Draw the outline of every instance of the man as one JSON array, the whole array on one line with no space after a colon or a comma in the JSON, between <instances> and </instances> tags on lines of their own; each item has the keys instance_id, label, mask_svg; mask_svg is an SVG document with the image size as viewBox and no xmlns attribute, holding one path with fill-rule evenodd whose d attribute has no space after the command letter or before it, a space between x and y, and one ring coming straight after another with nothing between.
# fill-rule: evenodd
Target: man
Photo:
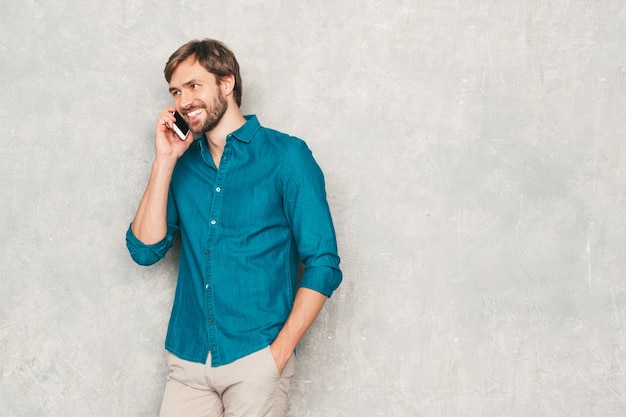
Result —
<instances>
[{"instance_id":1,"label":"man","mask_svg":"<svg viewBox=\"0 0 626 417\"><path fill-rule=\"evenodd\" d=\"M284 416L288 387L294 368L294 350L342 279L334 229L326 198L323 175L306 144L301 140L261 126L256 116L243 116L240 111L242 86L238 63L233 53L222 42L206 39L185 44L170 57L164 71L174 103L159 114L155 135L155 156L148 184L126 238L131 257L139 264L150 265L163 258L171 246L176 233L180 233L181 248L179 276L165 344L170 369L161 408L161 417L224 416ZM179 111L193 132L183 141L173 131L174 111ZM299 258L304 266L304 274L297 280Z\"/></svg>"}]
</instances>

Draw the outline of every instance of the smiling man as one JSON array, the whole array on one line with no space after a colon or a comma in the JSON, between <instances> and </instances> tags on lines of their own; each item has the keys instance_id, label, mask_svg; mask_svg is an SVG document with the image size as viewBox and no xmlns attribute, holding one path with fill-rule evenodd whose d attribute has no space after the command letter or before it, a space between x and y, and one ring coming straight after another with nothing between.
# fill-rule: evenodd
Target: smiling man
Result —
<instances>
[{"instance_id":1,"label":"smiling man","mask_svg":"<svg viewBox=\"0 0 626 417\"><path fill-rule=\"evenodd\" d=\"M284 416L289 383L294 371L295 348L342 279L335 234L326 197L323 174L305 143L300 139L263 127L255 116L243 116L241 112L242 83L238 63L233 53L222 42L206 39L190 41L171 55L164 71L174 103L159 115L155 132L155 156L148 184L126 236L127 246L133 259L141 265L151 265L164 257L178 232L181 238L181 251L178 281L165 344L170 369L161 408L161 417L200 416ZM189 125L194 137L181 141L173 131L174 111L178 111ZM304 274L298 280L298 262L304 265Z\"/></svg>"}]
</instances>

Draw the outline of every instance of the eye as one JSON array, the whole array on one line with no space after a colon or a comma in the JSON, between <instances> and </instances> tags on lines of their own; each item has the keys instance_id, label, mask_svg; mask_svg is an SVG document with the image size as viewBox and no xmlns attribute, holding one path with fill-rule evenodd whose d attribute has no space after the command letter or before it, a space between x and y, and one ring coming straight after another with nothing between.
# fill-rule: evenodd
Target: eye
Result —
<instances>
[{"instance_id":1,"label":"eye","mask_svg":"<svg viewBox=\"0 0 626 417\"><path fill-rule=\"evenodd\" d=\"M200 85L198 84L191 84L190 88L192 89L196 89L200 87Z\"/></svg>"},{"instance_id":2,"label":"eye","mask_svg":"<svg viewBox=\"0 0 626 417\"><path fill-rule=\"evenodd\" d=\"M173 97L176 97L180 95L180 91L177 90L173 90L170 92Z\"/></svg>"}]
</instances>

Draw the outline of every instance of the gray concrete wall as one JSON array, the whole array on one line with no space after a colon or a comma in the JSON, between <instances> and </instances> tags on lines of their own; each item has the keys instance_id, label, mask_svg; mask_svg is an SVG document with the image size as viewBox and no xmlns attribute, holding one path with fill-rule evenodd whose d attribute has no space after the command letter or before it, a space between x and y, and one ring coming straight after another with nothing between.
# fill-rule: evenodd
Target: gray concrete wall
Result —
<instances>
[{"instance_id":1,"label":"gray concrete wall","mask_svg":"<svg viewBox=\"0 0 626 417\"><path fill-rule=\"evenodd\" d=\"M244 72L244 112L257 114L263 124L305 138L326 174L330 202L337 228L345 279L300 347L297 373L291 391L288 416L416 416L431 417L626 416L626 191L626 2L614 0L594 1L571 0L291 1L7 0L0 13L0 369L0 416L154 416L158 409L165 376L163 343L177 269L175 252L156 267L143 268L131 263L123 239L147 179L153 154L153 130L158 112L170 102L161 70L169 54L188 39L210 37L225 40L237 54Z\"/></svg>"}]
</instances>

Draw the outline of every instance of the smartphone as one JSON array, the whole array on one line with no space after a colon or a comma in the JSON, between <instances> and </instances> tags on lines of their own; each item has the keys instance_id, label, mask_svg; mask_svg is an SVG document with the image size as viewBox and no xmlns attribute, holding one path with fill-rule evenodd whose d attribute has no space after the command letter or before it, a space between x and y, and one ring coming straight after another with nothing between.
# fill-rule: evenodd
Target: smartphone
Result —
<instances>
[{"instance_id":1,"label":"smartphone","mask_svg":"<svg viewBox=\"0 0 626 417\"><path fill-rule=\"evenodd\" d=\"M172 113L175 116L176 120L173 126L173 130L174 130L181 140L185 140L189 133L189 127L181 115L176 111Z\"/></svg>"}]
</instances>

